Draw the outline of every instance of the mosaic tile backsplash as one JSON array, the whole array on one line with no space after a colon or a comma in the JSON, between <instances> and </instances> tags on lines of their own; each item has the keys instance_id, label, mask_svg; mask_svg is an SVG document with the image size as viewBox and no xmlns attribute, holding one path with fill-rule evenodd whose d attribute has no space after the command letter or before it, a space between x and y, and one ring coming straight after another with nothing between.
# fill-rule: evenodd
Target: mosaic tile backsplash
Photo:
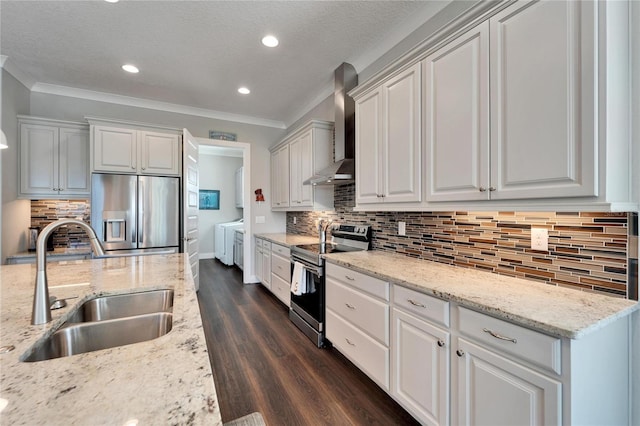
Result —
<instances>
[{"instance_id":1,"label":"mosaic tile backsplash","mask_svg":"<svg viewBox=\"0 0 640 426\"><path fill-rule=\"evenodd\" d=\"M287 212L287 233L316 235L315 222L320 218L372 226L372 249L394 252L412 257L460 266L485 270L500 274L542 281L551 284L627 297L627 267L628 213L502 212L354 212L355 198L355 184L335 186L335 211L319 212ZM532 227L547 228L549 235L549 252L530 250L530 233ZM397 224L400 220L406 222L406 236L397 236ZM294 215L298 224L292 224Z\"/></svg>"},{"instance_id":2,"label":"mosaic tile backsplash","mask_svg":"<svg viewBox=\"0 0 640 426\"><path fill-rule=\"evenodd\" d=\"M90 223L90 202L83 200L31 200L31 226L39 226L40 230L50 223L61 218L75 218ZM84 231L76 226L59 227L53 234L53 244L54 248L78 248L89 247L89 240Z\"/></svg>"}]
</instances>

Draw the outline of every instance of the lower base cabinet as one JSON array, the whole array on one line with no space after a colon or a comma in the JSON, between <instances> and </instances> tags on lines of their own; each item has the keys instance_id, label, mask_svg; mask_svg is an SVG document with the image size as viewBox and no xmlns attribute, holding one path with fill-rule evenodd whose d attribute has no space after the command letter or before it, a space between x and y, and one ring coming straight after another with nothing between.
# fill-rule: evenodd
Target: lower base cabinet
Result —
<instances>
[{"instance_id":1,"label":"lower base cabinet","mask_svg":"<svg viewBox=\"0 0 640 426\"><path fill-rule=\"evenodd\" d=\"M450 334L443 330L394 307L392 315L393 332L391 364L392 364L392 378L391 395L417 419L423 424L438 425L449 425L449 408L450 404L449 391L449 374Z\"/></svg>"},{"instance_id":2,"label":"lower base cabinet","mask_svg":"<svg viewBox=\"0 0 640 426\"><path fill-rule=\"evenodd\" d=\"M382 388L423 425L630 425L630 316L622 317L578 339L556 337L391 283L385 288L377 279L346 268L328 264L326 270L327 293L326 334L334 346ZM391 338L387 347L384 333L372 333L374 321L360 321L371 308L360 311L365 305L347 297L344 286L368 296L376 296L379 302L390 300L391 316L384 316Z\"/></svg>"}]
</instances>

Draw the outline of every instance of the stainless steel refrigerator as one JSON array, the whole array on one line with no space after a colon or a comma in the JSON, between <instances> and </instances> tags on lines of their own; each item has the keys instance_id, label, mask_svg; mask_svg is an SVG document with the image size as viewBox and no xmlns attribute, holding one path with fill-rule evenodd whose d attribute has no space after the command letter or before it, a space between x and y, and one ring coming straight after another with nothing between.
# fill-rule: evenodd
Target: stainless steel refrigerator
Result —
<instances>
[{"instance_id":1,"label":"stainless steel refrigerator","mask_svg":"<svg viewBox=\"0 0 640 426\"><path fill-rule=\"evenodd\" d=\"M179 179L172 177L143 176L108 174L92 174L91 225L95 231L105 250L114 254L130 254L154 252L167 253L178 251L179 241Z\"/></svg>"}]
</instances>

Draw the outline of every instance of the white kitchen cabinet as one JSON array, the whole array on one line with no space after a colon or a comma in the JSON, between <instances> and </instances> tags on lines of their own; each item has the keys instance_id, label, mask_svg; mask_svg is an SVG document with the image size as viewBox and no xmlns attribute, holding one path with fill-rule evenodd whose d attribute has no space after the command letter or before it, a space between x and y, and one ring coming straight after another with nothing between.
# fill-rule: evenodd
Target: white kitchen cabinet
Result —
<instances>
[{"instance_id":1,"label":"white kitchen cabinet","mask_svg":"<svg viewBox=\"0 0 640 426\"><path fill-rule=\"evenodd\" d=\"M256 237L255 256L255 274L257 279L267 288L271 290L271 242L261 238Z\"/></svg>"},{"instance_id":2,"label":"white kitchen cabinet","mask_svg":"<svg viewBox=\"0 0 640 426\"><path fill-rule=\"evenodd\" d=\"M290 306L291 271L290 252L290 248L273 243L271 245L271 279L270 288L273 294L281 300L286 306Z\"/></svg>"},{"instance_id":3,"label":"white kitchen cabinet","mask_svg":"<svg viewBox=\"0 0 640 426\"><path fill-rule=\"evenodd\" d=\"M427 201L440 201L522 199L596 196L596 142L593 123L595 107L594 63L594 7L581 2L542 2L517 2L426 58L424 62L426 82L424 86L426 142L428 156Z\"/></svg>"},{"instance_id":4,"label":"white kitchen cabinet","mask_svg":"<svg viewBox=\"0 0 640 426\"><path fill-rule=\"evenodd\" d=\"M333 264L326 264L326 336L336 348L385 390L389 392L389 327L389 283Z\"/></svg>"},{"instance_id":5,"label":"white kitchen cabinet","mask_svg":"<svg viewBox=\"0 0 640 426\"><path fill-rule=\"evenodd\" d=\"M428 163L425 173L426 197L427 201L482 200L488 198L486 192L489 170L489 22L484 22L449 44L432 54L423 61L425 83L423 87L424 102L425 144Z\"/></svg>"},{"instance_id":6,"label":"white kitchen cabinet","mask_svg":"<svg viewBox=\"0 0 640 426\"><path fill-rule=\"evenodd\" d=\"M273 194L272 210L297 211L322 210L333 210L333 187L322 185L306 185L302 184L316 173L332 164L333 140L333 123L315 120L311 121L294 131L281 142L271 149L271 170Z\"/></svg>"},{"instance_id":7,"label":"white kitchen cabinet","mask_svg":"<svg viewBox=\"0 0 640 426\"><path fill-rule=\"evenodd\" d=\"M271 205L273 209L284 209L289 207L290 198L289 185L290 163L289 154L290 150L289 145L284 145L271 153L271 176L272 198Z\"/></svg>"},{"instance_id":8,"label":"white kitchen cabinet","mask_svg":"<svg viewBox=\"0 0 640 426\"><path fill-rule=\"evenodd\" d=\"M244 266L244 233L240 231L236 230L234 234L234 264L243 270Z\"/></svg>"},{"instance_id":9,"label":"white kitchen cabinet","mask_svg":"<svg viewBox=\"0 0 640 426\"><path fill-rule=\"evenodd\" d=\"M19 192L20 198L29 198L33 199L46 198L88 198L90 194L89 149L89 129L86 124L24 116L18 116L20 131L20 177Z\"/></svg>"},{"instance_id":10,"label":"white kitchen cabinet","mask_svg":"<svg viewBox=\"0 0 640 426\"><path fill-rule=\"evenodd\" d=\"M370 91L356 96L356 204L413 203L421 202L421 102L420 98L421 86L421 67L416 64L389 79Z\"/></svg>"},{"instance_id":11,"label":"white kitchen cabinet","mask_svg":"<svg viewBox=\"0 0 640 426\"><path fill-rule=\"evenodd\" d=\"M129 127L118 126L114 124L126 124L126 122L106 123L89 118L91 125L91 163L93 172L116 173L147 175L176 176L180 174L181 151L180 136L177 130L173 132L133 126Z\"/></svg>"}]
</instances>

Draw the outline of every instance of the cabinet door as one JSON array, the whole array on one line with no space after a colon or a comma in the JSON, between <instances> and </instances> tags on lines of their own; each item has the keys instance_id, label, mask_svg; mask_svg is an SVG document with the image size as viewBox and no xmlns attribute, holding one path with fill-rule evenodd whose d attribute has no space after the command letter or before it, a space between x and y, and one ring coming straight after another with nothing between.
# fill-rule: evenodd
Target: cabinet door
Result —
<instances>
[{"instance_id":1,"label":"cabinet door","mask_svg":"<svg viewBox=\"0 0 640 426\"><path fill-rule=\"evenodd\" d=\"M543 198L597 195L596 184L596 148L594 136L594 87L595 60L594 11L597 4L593 2L563 1L542 1L538 2L518 2L500 12L490 20L491 90L491 184L496 189L491 195L491 199Z\"/></svg>"},{"instance_id":2,"label":"cabinet door","mask_svg":"<svg viewBox=\"0 0 640 426\"><path fill-rule=\"evenodd\" d=\"M137 169L137 131L132 129L107 127L105 126L93 126L93 170L98 171L128 173L136 173Z\"/></svg>"},{"instance_id":3,"label":"cabinet door","mask_svg":"<svg viewBox=\"0 0 640 426\"><path fill-rule=\"evenodd\" d=\"M267 288L271 288L271 253L268 247L264 247L262 255L262 271L263 283ZM266 245L271 243L265 242Z\"/></svg>"},{"instance_id":4,"label":"cabinet door","mask_svg":"<svg viewBox=\"0 0 640 426\"><path fill-rule=\"evenodd\" d=\"M61 196L88 195L90 194L89 143L89 130L60 128L59 133L59 186Z\"/></svg>"},{"instance_id":5,"label":"cabinet door","mask_svg":"<svg viewBox=\"0 0 640 426\"><path fill-rule=\"evenodd\" d=\"M454 424L467 425L553 425L560 424L562 419L561 412L562 384L557 381L469 342L459 337L457 347L457 370L458 374L457 389L457 410L458 420L454 419Z\"/></svg>"},{"instance_id":6,"label":"cabinet door","mask_svg":"<svg viewBox=\"0 0 640 426\"><path fill-rule=\"evenodd\" d=\"M420 127L421 71L420 64L416 64L396 77L387 82L383 86L383 127L384 131L382 149L383 171L382 169L384 202L419 202L421 198L421 132Z\"/></svg>"},{"instance_id":7,"label":"cabinet door","mask_svg":"<svg viewBox=\"0 0 640 426\"><path fill-rule=\"evenodd\" d=\"M489 173L489 22L484 22L426 58L424 62L424 90L426 157L426 201L456 201L489 199Z\"/></svg>"},{"instance_id":8,"label":"cabinet door","mask_svg":"<svg viewBox=\"0 0 640 426\"><path fill-rule=\"evenodd\" d=\"M23 123L20 128L20 193L28 194L58 195L59 183L58 175L59 165L59 134L58 127Z\"/></svg>"},{"instance_id":9,"label":"cabinet door","mask_svg":"<svg viewBox=\"0 0 640 426\"><path fill-rule=\"evenodd\" d=\"M138 141L140 148L140 160L139 165L141 174L168 175L179 175L180 153L180 139L178 135L144 131L140 131L138 135Z\"/></svg>"},{"instance_id":10,"label":"cabinet door","mask_svg":"<svg viewBox=\"0 0 640 426\"><path fill-rule=\"evenodd\" d=\"M258 245L260 243L256 239L255 257L254 255L255 263L255 275L259 282L264 284L263 269L263 252L262 247Z\"/></svg>"},{"instance_id":11,"label":"cabinet door","mask_svg":"<svg viewBox=\"0 0 640 426\"><path fill-rule=\"evenodd\" d=\"M272 154L272 175L273 197L275 204L272 201L272 207L280 208L289 207L290 203L289 200L290 196L289 192L290 170L289 145L285 145L273 153Z\"/></svg>"},{"instance_id":12,"label":"cabinet door","mask_svg":"<svg viewBox=\"0 0 640 426\"><path fill-rule=\"evenodd\" d=\"M380 89L368 94L356 102L356 144L355 148L356 154L356 204L371 204L380 203L383 193L382 186L380 149L382 133L382 124L380 119L382 98Z\"/></svg>"},{"instance_id":13,"label":"cabinet door","mask_svg":"<svg viewBox=\"0 0 640 426\"><path fill-rule=\"evenodd\" d=\"M312 131L310 130L290 143L290 207L306 207L313 206L313 187L310 185L303 185L304 181L313 175Z\"/></svg>"},{"instance_id":14,"label":"cabinet door","mask_svg":"<svg viewBox=\"0 0 640 426\"><path fill-rule=\"evenodd\" d=\"M392 316L393 331L392 358L392 395L423 423L434 425L445 425L449 423L449 333L399 310L394 308Z\"/></svg>"}]
</instances>

